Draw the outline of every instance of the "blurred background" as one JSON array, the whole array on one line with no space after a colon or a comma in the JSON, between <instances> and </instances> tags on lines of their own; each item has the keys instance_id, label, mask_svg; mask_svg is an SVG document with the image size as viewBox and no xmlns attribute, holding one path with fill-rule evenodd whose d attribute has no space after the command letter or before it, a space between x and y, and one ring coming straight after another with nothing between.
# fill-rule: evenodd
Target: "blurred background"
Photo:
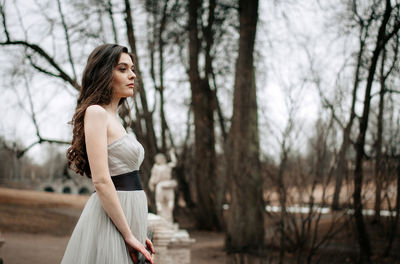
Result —
<instances>
[{"instance_id":1,"label":"blurred background","mask_svg":"<svg viewBox=\"0 0 400 264\"><path fill-rule=\"evenodd\" d=\"M155 212L154 193L147 187L155 154L175 149L178 162L172 173L176 181L174 219L197 240L192 249L192 263L400 263L399 217L400 213L400 79L399 56L400 34L400 1L338 0L327 1L205 0L0 0L0 90L0 246L0 257L7 263L46 263L60 262L70 234L93 188L90 179L77 175L67 168L65 154L72 136L72 127L68 124L74 112L83 68L90 52L101 43L116 43L128 47L135 55L139 88L137 97L129 102L131 109L121 108L120 117L126 129L134 132L145 148L145 159L141 167L143 184L149 199L150 211Z\"/></svg>"}]
</instances>

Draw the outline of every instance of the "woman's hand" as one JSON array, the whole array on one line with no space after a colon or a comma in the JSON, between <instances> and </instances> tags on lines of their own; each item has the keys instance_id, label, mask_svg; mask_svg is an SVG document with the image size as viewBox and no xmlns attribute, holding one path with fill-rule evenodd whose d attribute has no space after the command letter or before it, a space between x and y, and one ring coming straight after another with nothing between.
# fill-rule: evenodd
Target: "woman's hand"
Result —
<instances>
[{"instance_id":1,"label":"woman's hand","mask_svg":"<svg viewBox=\"0 0 400 264\"><path fill-rule=\"evenodd\" d=\"M132 247L128 246L129 248L129 253L134 264L138 264L138 252L134 249Z\"/></svg>"},{"instance_id":2,"label":"woman's hand","mask_svg":"<svg viewBox=\"0 0 400 264\"><path fill-rule=\"evenodd\" d=\"M150 239L148 238L146 238L146 242L145 243L148 249L150 249L151 253L154 254L155 254L155 250L153 245Z\"/></svg>"},{"instance_id":3,"label":"woman's hand","mask_svg":"<svg viewBox=\"0 0 400 264\"><path fill-rule=\"evenodd\" d=\"M128 245L129 251L130 254L132 259L135 264L139 261L138 260L137 252L139 252L152 264L153 264L153 260L151 254L146 250L145 246L138 241L133 235L132 235L125 239L126 244ZM147 238L146 240L146 245L147 243Z\"/></svg>"}]
</instances>

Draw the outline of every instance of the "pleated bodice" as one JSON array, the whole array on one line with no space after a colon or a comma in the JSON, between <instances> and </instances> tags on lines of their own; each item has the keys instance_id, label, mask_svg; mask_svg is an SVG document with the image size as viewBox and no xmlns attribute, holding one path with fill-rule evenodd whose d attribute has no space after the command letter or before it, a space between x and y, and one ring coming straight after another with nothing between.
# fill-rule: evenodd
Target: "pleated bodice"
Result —
<instances>
[{"instance_id":1,"label":"pleated bodice","mask_svg":"<svg viewBox=\"0 0 400 264\"><path fill-rule=\"evenodd\" d=\"M129 172L140 169L140 166L143 161L144 157L144 149L133 133L128 133L123 136L115 141L114 141L108 145L108 164L111 177L112 176Z\"/></svg>"}]
</instances>

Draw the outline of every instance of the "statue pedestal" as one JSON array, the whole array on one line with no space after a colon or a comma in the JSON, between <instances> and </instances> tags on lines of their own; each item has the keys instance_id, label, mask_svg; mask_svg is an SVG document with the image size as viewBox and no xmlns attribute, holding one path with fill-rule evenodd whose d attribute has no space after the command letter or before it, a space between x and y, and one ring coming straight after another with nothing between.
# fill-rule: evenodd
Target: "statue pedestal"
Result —
<instances>
[{"instance_id":1,"label":"statue pedestal","mask_svg":"<svg viewBox=\"0 0 400 264\"><path fill-rule=\"evenodd\" d=\"M154 262L158 264L190 264L191 256L190 252L191 250L191 245L196 241L191 238L186 230L179 229L178 224L173 224L169 222L163 218L157 215L149 213L148 218L148 229L153 231L153 242L156 252Z\"/></svg>"}]
</instances>

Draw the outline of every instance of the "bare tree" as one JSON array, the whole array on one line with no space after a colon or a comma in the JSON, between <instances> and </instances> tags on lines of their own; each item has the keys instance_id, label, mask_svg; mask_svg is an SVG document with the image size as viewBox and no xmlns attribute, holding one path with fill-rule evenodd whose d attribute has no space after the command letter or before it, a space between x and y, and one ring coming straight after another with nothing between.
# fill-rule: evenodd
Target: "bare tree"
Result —
<instances>
[{"instance_id":1,"label":"bare tree","mask_svg":"<svg viewBox=\"0 0 400 264\"><path fill-rule=\"evenodd\" d=\"M145 148L147 154L142 166L144 174L144 185L147 191L147 184L149 180L150 176L150 171L151 167L154 162L154 155L158 152L158 148L154 128L154 124L153 120L152 113L149 109L141 71L139 66L139 62L137 56L136 41L134 32L134 28L132 18L132 12L129 0L124 0L125 8L125 20L128 40L130 48L134 56L133 62L136 68L137 81L139 89L139 93L141 106L141 111L135 103L136 111L136 116L135 125L133 128L137 136L141 139L144 144ZM145 127L144 129L140 129L142 120L144 121Z\"/></svg>"},{"instance_id":2,"label":"bare tree","mask_svg":"<svg viewBox=\"0 0 400 264\"><path fill-rule=\"evenodd\" d=\"M372 11L370 16L366 22L359 16L357 16L358 22L360 26L359 39L359 49L357 53L357 57L354 76L354 81L352 89L351 104L349 118L345 126L342 127L343 131L342 142L339 153L335 171L336 180L334 194L332 204L332 208L336 210L340 208L340 195L341 191L342 183L344 176L348 174L347 161L349 151L351 147L351 134L353 126L354 121L356 117L356 113L355 109L358 89L359 87L361 71L363 64L363 58L365 50L366 42L369 36L369 28L374 16ZM333 114L334 114L333 106L330 107ZM357 10L353 11L357 14Z\"/></svg>"},{"instance_id":3,"label":"bare tree","mask_svg":"<svg viewBox=\"0 0 400 264\"><path fill-rule=\"evenodd\" d=\"M256 91L253 58L254 44L258 18L258 0L246 1L239 0L239 51L236 66L232 123L228 138L228 170L228 175L230 182L230 207L227 221L226 246L229 253L251 253L260 256L265 253L264 222L263 177L260 170L258 126L258 121Z\"/></svg>"},{"instance_id":4,"label":"bare tree","mask_svg":"<svg viewBox=\"0 0 400 264\"><path fill-rule=\"evenodd\" d=\"M385 65L387 62L387 50L385 47L382 52L380 69L379 78L380 85L379 98L379 108L377 120L377 129L375 147L376 152L375 157L375 184L376 188L375 193L375 200L374 211L375 209L374 221L378 223L380 222L381 200L383 184L384 164L382 155L383 139L383 135L384 121L383 119L385 103L386 85L386 81L395 68L397 62L399 43L399 38L396 34L396 39L394 47L394 56L391 67L385 72Z\"/></svg>"},{"instance_id":5,"label":"bare tree","mask_svg":"<svg viewBox=\"0 0 400 264\"><path fill-rule=\"evenodd\" d=\"M83 34L84 38L97 38L101 33L95 36L86 29L84 23L80 23L74 24L66 19L61 0L57 2L57 7L59 18L59 23L64 33L67 58L68 63L71 69L72 76L64 68L64 63L60 62L40 44L30 42L27 38L23 39L14 39L8 29L5 2L0 3L0 12L2 19L3 30L5 38L0 41L0 46L18 46L22 47L32 68L48 76L61 79L69 84L78 91L81 87L77 80L77 76L75 68L76 63L74 59L77 55L72 54L77 51L73 47L74 44L70 38L71 32ZM135 56L134 63L137 69L138 82L140 89L139 88L140 107L135 103L136 113L136 117L133 129L134 129L138 137L144 144L147 153L143 165L144 182L148 182L150 167L153 162L153 157L157 152L158 148L155 135L152 114L148 109L145 89L143 89L143 85L141 73L138 60ZM125 7L123 12L125 19L126 32L129 45L133 53L136 54L136 41L134 35L131 10L129 1L124 1ZM114 40L118 40L118 35L115 24L112 3L103 1L94 6L97 8L103 8L108 12L111 23L111 27L114 34ZM127 110L122 110L121 114L126 126L128 123L126 121ZM84 14L86 18L96 14L97 10L90 9L93 13ZM52 142L59 143L67 143L59 140L52 140ZM50 140L39 138L38 143ZM144 129L141 125L142 121L145 125ZM43 16L47 16L43 9ZM24 33L27 30L23 29ZM84 8L79 10L85 10Z\"/></svg>"},{"instance_id":6,"label":"bare tree","mask_svg":"<svg viewBox=\"0 0 400 264\"><path fill-rule=\"evenodd\" d=\"M284 176L287 172L287 167L290 153L292 150L292 142L290 141L290 137L293 132L295 124L295 113L298 109L298 105L294 102L294 98L290 94L289 90L287 106L289 110L287 124L282 134L282 137L280 145L280 158L278 171L275 179L277 187L277 192L279 196L279 203L281 210L280 209L279 226L280 239L279 244L279 263L284 263L284 260L286 248L287 232L286 234L287 208L286 210L288 196L287 191L287 187L285 183L285 178Z\"/></svg>"},{"instance_id":7,"label":"bare tree","mask_svg":"<svg viewBox=\"0 0 400 264\"><path fill-rule=\"evenodd\" d=\"M389 22L393 16L397 17L398 12L397 8L393 9L391 2L387 0L385 4L385 8L379 28L372 56L369 63L368 76L366 85L363 112L360 121L359 131L356 142L356 155L354 177L354 193L353 197L354 201L355 216L358 240L360 247L360 262L366 261L370 264L371 249L369 236L366 230L362 213L362 204L361 195L363 179L363 165L365 139L368 126L371 98L371 91L379 56L387 43L393 36L397 34L400 28L400 21L396 19L390 31L388 28L390 26Z\"/></svg>"},{"instance_id":8,"label":"bare tree","mask_svg":"<svg viewBox=\"0 0 400 264\"><path fill-rule=\"evenodd\" d=\"M195 0L191 0L188 7L189 15L188 19L189 41L189 78L191 86L192 96L192 103L195 127L195 177L197 185L198 207L197 219L200 227L208 229L221 229L220 218L216 212L215 207L215 178L215 146L214 119L213 117L214 109L212 105L212 92L209 85L208 74L205 75L205 78L201 78L199 66L199 56L201 49L201 42L198 37L199 33L199 26L198 22L201 8L201 1ZM215 1L210 1L214 3L210 5L211 12L208 16L213 17L213 11L215 7ZM208 26L212 27L212 23Z\"/></svg>"}]
</instances>

